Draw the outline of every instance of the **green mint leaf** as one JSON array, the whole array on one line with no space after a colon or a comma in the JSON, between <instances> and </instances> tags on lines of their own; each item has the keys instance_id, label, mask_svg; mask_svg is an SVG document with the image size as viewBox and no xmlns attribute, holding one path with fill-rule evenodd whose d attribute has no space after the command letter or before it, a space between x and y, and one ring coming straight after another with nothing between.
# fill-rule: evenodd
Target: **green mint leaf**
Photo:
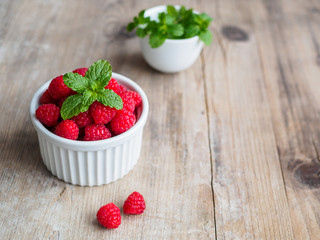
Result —
<instances>
[{"instance_id":1,"label":"green mint leaf","mask_svg":"<svg viewBox=\"0 0 320 240\"><path fill-rule=\"evenodd\" d=\"M83 99L83 96L79 94L75 94L68 97L66 99L63 103L61 107L61 116L63 119L64 120L69 119L74 116L78 115L81 111L83 107L82 103Z\"/></svg>"},{"instance_id":2,"label":"green mint leaf","mask_svg":"<svg viewBox=\"0 0 320 240\"><path fill-rule=\"evenodd\" d=\"M139 23L143 23L145 18L144 16L145 10L141 10L143 11L140 11L138 15Z\"/></svg>"},{"instance_id":3,"label":"green mint leaf","mask_svg":"<svg viewBox=\"0 0 320 240\"><path fill-rule=\"evenodd\" d=\"M107 89L102 89L98 91L97 92L97 101L98 101L106 106L108 106L112 108L116 108L118 110L123 108L123 103L121 97L114 92L114 91Z\"/></svg>"},{"instance_id":4,"label":"green mint leaf","mask_svg":"<svg viewBox=\"0 0 320 240\"><path fill-rule=\"evenodd\" d=\"M202 13L199 15L202 20L207 22L211 22L212 20L212 18L205 13Z\"/></svg>"},{"instance_id":5,"label":"green mint leaf","mask_svg":"<svg viewBox=\"0 0 320 240\"><path fill-rule=\"evenodd\" d=\"M90 90L86 90L83 94L82 102L83 108L81 112L86 111L94 101L96 101L98 97L98 94L95 92Z\"/></svg>"},{"instance_id":6,"label":"green mint leaf","mask_svg":"<svg viewBox=\"0 0 320 240\"><path fill-rule=\"evenodd\" d=\"M173 5L168 5L167 7L167 11L168 15L169 15L175 18L178 16L178 13L176 9Z\"/></svg>"},{"instance_id":7,"label":"green mint leaf","mask_svg":"<svg viewBox=\"0 0 320 240\"><path fill-rule=\"evenodd\" d=\"M165 12L161 12L160 14L159 12L158 19L159 17L159 22L163 24L166 24L166 16Z\"/></svg>"},{"instance_id":8,"label":"green mint leaf","mask_svg":"<svg viewBox=\"0 0 320 240\"><path fill-rule=\"evenodd\" d=\"M179 37L183 35L184 33L184 28L181 24L177 24L175 25L168 25L168 33L174 37Z\"/></svg>"},{"instance_id":9,"label":"green mint leaf","mask_svg":"<svg viewBox=\"0 0 320 240\"><path fill-rule=\"evenodd\" d=\"M161 33L159 32L154 32L156 33L151 33L150 37L149 38L149 43L151 47L152 48L156 48L161 46L165 41L167 37Z\"/></svg>"},{"instance_id":10,"label":"green mint leaf","mask_svg":"<svg viewBox=\"0 0 320 240\"><path fill-rule=\"evenodd\" d=\"M138 28L136 32L137 36L141 38L144 38L147 34L147 32L148 34L147 29L143 28Z\"/></svg>"},{"instance_id":11,"label":"green mint leaf","mask_svg":"<svg viewBox=\"0 0 320 240\"><path fill-rule=\"evenodd\" d=\"M86 73L85 77L87 77L90 81L90 86L93 91L98 90L104 88L108 83L111 78L112 73L112 69L111 66L108 61L104 60L100 60L92 64Z\"/></svg>"},{"instance_id":12,"label":"green mint leaf","mask_svg":"<svg viewBox=\"0 0 320 240\"><path fill-rule=\"evenodd\" d=\"M90 85L89 83L89 79L80 75L77 73L70 72L72 73L67 73L63 75L63 80L66 85L73 90L79 93L81 93L87 89Z\"/></svg>"},{"instance_id":13,"label":"green mint leaf","mask_svg":"<svg viewBox=\"0 0 320 240\"><path fill-rule=\"evenodd\" d=\"M200 27L198 25L192 24L190 25L188 26L190 27L185 28L184 33L185 34L184 37L186 38L190 38L195 36L199 34L200 32Z\"/></svg>"},{"instance_id":14,"label":"green mint leaf","mask_svg":"<svg viewBox=\"0 0 320 240\"><path fill-rule=\"evenodd\" d=\"M211 32L209 30L205 30L205 31L200 32L199 37L207 46L211 44L212 40L213 37Z\"/></svg>"},{"instance_id":15,"label":"green mint leaf","mask_svg":"<svg viewBox=\"0 0 320 240\"><path fill-rule=\"evenodd\" d=\"M173 25L175 22L176 18L170 15L166 14L166 20L165 21L167 25Z\"/></svg>"},{"instance_id":16,"label":"green mint leaf","mask_svg":"<svg viewBox=\"0 0 320 240\"><path fill-rule=\"evenodd\" d=\"M127 26L127 31L130 32L135 28L138 26L133 22L130 22Z\"/></svg>"}]
</instances>

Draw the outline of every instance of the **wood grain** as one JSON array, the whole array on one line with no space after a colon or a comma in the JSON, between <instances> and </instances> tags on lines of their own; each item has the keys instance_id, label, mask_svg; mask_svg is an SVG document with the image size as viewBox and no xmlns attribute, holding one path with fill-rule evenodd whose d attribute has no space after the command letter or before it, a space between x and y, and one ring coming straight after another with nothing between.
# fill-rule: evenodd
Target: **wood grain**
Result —
<instances>
[{"instance_id":1,"label":"wood grain","mask_svg":"<svg viewBox=\"0 0 320 240\"><path fill-rule=\"evenodd\" d=\"M260 0L238 1L234 0L168 1L126 1L110 0L78 1L2 0L0 4L0 136L0 239L266 239L318 239L320 232L320 98L320 5L319 1ZM29 103L35 91L52 77L92 63L99 59L107 59L113 67L113 71L132 78L144 89L149 99L150 113L144 132L141 156L135 168L121 180L99 187L81 187L67 184L54 177L46 169L41 159L36 135L29 118ZM125 30L126 25L141 9L168 3L188 5L215 18L211 28L214 33L214 44L205 48L196 63L186 71L175 74L162 74L150 68L142 58L137 37ZM110 231L101 227L94 216L101 205L112 202L121 207L125 199L133 191L139 191L146 199L147 210L140 216L122 216L122 223L118 229Z\"/></svg>"}]
</instances>

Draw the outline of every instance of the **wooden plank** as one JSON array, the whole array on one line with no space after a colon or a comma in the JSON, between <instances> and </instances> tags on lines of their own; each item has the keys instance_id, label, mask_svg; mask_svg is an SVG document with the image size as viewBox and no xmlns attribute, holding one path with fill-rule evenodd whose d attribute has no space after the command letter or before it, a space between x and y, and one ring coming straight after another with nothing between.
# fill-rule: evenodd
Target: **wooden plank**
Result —
<instances>
[{"instance_id":1,"label":"wooden plank","mask_svg":"<svg viewBox=\"0 0 320 240\"><path fill-rule=\"evenodd\" d=\"M295 8L288 8L288 1L265 1L255 7L260 13L260 18L256 16L255 23L259 29L259 23L264 19L275 23L261 31L257 31L257 35L265 82L271 107L272 117L278 152L282 168L290 211L290 215L294 233L297 239L317 239L320 233L320 179L319 174L320 168L318 151L320 142L320 132L317 126L320 119L319 110L319 93L318 80L320 71L318 62L319 50L319 43L316 36L320 36L319 26L320 20L319 16L314 10L320 7L319 2L296 1Z\"/></svg>"},{"instance_id":2,"label":"wooden plank","mask_svg":"<svg viewBox=\"0 0 320 240\"><path fill-rule=\"evenodd\" d=\"M0 183L1 218L0 225L0 235L2 239L155 239L197 239L215 239L213 202L211 182L211 169L206 112L204 101L204 88L201 73L202 65L200 60L190 69L180 74L168 75L161 74L148 67L142 58L138 45L138 39L125 32L125 25L143 6L158 5L160 1L134 1L130 2L106 1L80 1L76 3L69 1L35 1L17 1L13 4L5 3L8 11L2 12L0 18L9 24L2 35L0 49L1 54L0 71L5 80L1 81L0 96L3 104L9 98L13 107L2 104L0 119L1 142ZM36 89L50 78L78 67L86 66L100 58L109 59L115 71L132 78L145 89L150 101L150 114L144 133L143 147L138 165L126 177L114 183L99 187L80 187L66 184L52 176L45 168L40 157L36 136L29 119L28 106L31 98ZM100 206L111 201L121 207L127 196L134 190L141 192L146 199L147 211L141 216L123 216L122 224L117 230L109 231L103 228L97 223L95 215Z\"/></svg>"},{"instance_id":3,"label":"wooden plank","mask_svg":"<svg viewBox=\"0 0 320 240\"><path fill-rule=\"evenodd\" d=\"M258 46L265 44L263 39L257 40L256 31L252 23L252 16L259 14L250 2L228 1L219 1L217 12L212 12L212 16L219 15L214 27L216 30L215 47L207 49L204 53L207 99L210 127L210 142L213 159L213 184L215 204L217 239L294 239L289 206L287 200L278 153L267 90L265 84ZM267 52L271 50L268 45L263 48ZM267 21L261 27L267 27ZM210 9L207 5L204 9Z\"/></svg>"}]
</instances>

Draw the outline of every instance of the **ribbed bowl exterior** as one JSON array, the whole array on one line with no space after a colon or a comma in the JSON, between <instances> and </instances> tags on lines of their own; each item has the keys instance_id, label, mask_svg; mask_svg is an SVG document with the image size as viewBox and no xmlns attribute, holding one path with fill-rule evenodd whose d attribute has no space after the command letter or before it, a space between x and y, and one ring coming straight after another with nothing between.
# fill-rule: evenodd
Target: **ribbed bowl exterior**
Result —
<instances>
[{"instance_id":1,"label":"ribbed bowl exterior","mask_svg":"<svg viewBox=\"0 0 320 240\"><path fill-rule=\"evenodd\" d=\"M49 87L50 81L41 86L35 94L30 105L30 114L32 122L37 132L41 156L45 165L51 173L63 181L73 184L83 186L96 186L110 183L119 179L125 175L135 166L140 155L142 141L143 129L147 118L149 107L147 98L143 90L134 82L130 79L114 72L111 76L128 89L138 92L142 99L142 103L137 109L137 122L131 129L119 135L108 139L97 141L76 141L63 138L54 134L43 126L35 117L35 112L39 104L39 100L45 90Z\"/></svg>"},{"instance_id":2,"label":"ribbed bowl exterior","mask_svg":"<svg viewBox=\"0 0 320 240\"><path fill-rule=\"evenodd\" d=\"M105 149L93 151L87 151L71 150L65 147L56 144L40 133L38 133L39 145L42 159L45 165L53 175L66 182L82 186L95 186L109 183L121 178L129 172L135 165L140 155L143 131L141 130L121 144L113 147L106 147Z\"/></svg>"}]
</instances>

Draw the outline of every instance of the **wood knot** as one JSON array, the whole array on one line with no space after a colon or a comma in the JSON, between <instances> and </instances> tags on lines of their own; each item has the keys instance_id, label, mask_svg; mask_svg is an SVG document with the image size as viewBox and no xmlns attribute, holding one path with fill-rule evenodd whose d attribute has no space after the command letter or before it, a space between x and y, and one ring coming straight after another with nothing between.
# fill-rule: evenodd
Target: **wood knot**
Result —
<instances>
[{"instance_id":1,"label":"wood knot","mask_svg":"<svg viewBox=\"0 0 320 240\"><path fill-rule=\"evenodd\" d=\"M314 161L302 164L295 170L294 175L297 180L301 183L311 188L320 188L320 164L319 162L314 160Z\"/></svg>"},{"instance_id":2,"label":"wood knot","mask_svg":"<svg viewBox=\"0 0 320 240\"><path fill-rule=\"evenodd\" d=\"M237 27L233 26L225 26L223 27L222 28L222 33L228 40L235 41L247 41L249 38L247 33L243 30Z\"/></svg>"}]
</instances>

